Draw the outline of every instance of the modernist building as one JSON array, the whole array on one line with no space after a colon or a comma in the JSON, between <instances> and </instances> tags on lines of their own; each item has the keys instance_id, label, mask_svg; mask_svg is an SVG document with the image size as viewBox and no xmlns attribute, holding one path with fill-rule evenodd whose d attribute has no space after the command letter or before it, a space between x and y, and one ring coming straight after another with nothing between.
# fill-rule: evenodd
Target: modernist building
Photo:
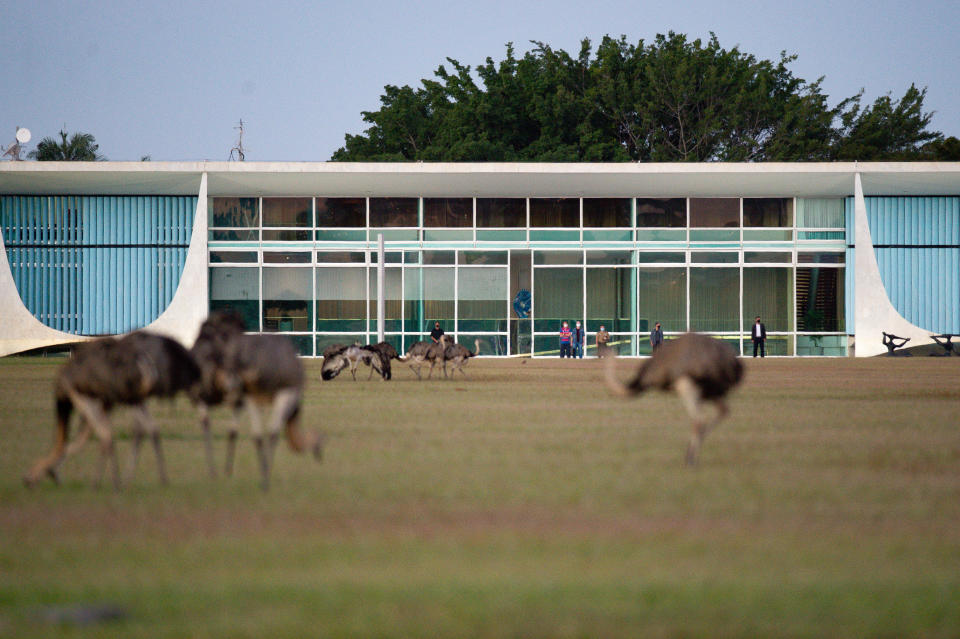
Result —
<instances>
[{"instance_id":1,"label":"modernist building","mask_svg":"<svg viewBox=\"0 0 960 639\"><path fill-rule=\"evenodd\" d=\"M659 320L668 337L687 331L709 332L746 354L753 317L761 315L768 331L768 354L787 356L861 356L882 353L881 330L927 342L931 333L960 333L960 163L702 164L392 164L179 162L175 163L59 163L9 162L0 164L0 355L148 326L190 343L208 310L230 307L242 313L251 331L286 333L306 356L318 355L329 342L375 341L377 334L377 240L382 234L385 246L383 297L385 337L400 349L425 336L436 320L461 343L481 338L483 355L555 355L560 322L583 320L593 352L593 334L604 324L622 355L648 354L648 331Z\"/></svg>"}]
</instances>

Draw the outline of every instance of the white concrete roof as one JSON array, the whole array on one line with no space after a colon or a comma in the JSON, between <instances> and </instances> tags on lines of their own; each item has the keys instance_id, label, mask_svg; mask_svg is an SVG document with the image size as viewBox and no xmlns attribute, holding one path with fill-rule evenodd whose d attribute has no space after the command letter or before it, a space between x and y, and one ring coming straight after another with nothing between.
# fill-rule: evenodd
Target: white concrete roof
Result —
<instances>
[{"instance_id":1,"label":"white concrete roof","mask_svg":"<svg viewBox=\"0 0 960 639\"><path fill-rule=\"evenodd\" d=\"M579 196L590 197L613 196L852 196L855 173L860 171L865 195L960 195L960 162L918 163L436 163L226 162L0 162L0 194L197 194L202 172L208 172L209 195L437 196Z\"/></svg>"}]
</instances>

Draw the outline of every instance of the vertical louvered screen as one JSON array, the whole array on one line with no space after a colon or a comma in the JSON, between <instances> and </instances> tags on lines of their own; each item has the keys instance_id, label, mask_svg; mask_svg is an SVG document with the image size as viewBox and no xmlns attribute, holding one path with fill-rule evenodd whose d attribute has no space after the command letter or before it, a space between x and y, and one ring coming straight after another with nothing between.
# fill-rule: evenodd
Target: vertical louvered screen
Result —
<instances>
[{"instance_id":1,"label":"vertical louvered screen","mask_svg":"<svg viewBox=\"0 0 960 639\"><path fill-rule=\"evenodd\" d=\"M174 295L187 253L197 202L196 196L1 196L0 201L0 225L14 280L24 304L43 324L65 332L87 335L122 333L149 324L161 314Z\"/></svg>"},{"instance_id":2,"label":"vertical louvered screen","mask_svg":"<svg viewBox=\"0 0 960 639\"><path fill-rule=\"evenodd\" d=\"M869 197L865 198L869 225L880 272L888 297L901 315L915 325L935 333L960 333L960 197Z\"/></svg>"}]
</instances>

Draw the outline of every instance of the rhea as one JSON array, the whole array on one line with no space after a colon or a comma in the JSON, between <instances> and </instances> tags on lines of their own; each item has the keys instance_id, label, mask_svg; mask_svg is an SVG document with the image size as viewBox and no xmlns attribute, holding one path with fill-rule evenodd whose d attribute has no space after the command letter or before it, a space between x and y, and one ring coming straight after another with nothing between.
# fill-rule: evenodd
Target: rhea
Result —
<instances>
[{"instance_id":1,"label":"rhea","mask_svg":"<svg viewBox=\"0 0 960 639\"><path fill-rule=\"evenodd\" d=\"M726 396L743 378L743 368L741 362L730 348L717 340L700 334L690 333L673 340L669 340L644 363L630 382L624 384L615 377L613 358L609 358L606 367L606 379L608 387L617 395L630 396L639 394L650 388L676 392L693 422L693 428L685 459L687 465L695 465L705 436L730 412L726 403ZM715 407L715 415L710 415L709 405Z\"/></svg>"},{"instance_id":2,"label":"rhea","mask_svg":"<svg viewBox=\"0 0 960 639\"><path fill-rule=\"evenodd\" d=\"M444 377L447 378L447 363L451 364L450 378L452 378L458 369L464 377L467 377L463 367L468 363L469 359L478 355L480 348L480 339L475 339L474 344L475 350L471 351L466 347L460 344L455 343L448 346L444 349L443 356L443 365Z\"/></svg>"},{"instance_id":3,"label":"rhea","mask_svg":"<svg viewBox=\"0 0 960 639\"><path fill-rule=\"evenodd\" d=\"M162 336L138 331L118 339L106 338L79 345L70 359L58 372L55 383L56 429L53 451L36 462L24 478L26 485L32 485L45 475L58 482L57 469L64 459L78 449L91 433L100 441L101 454L96 483L101 483L107 461L111 464L114 487L120 488L120 478L109 414L116 405L134 406L133 449L128 479L132 477L141 443L145 435L150 435L156 457L160 481L167 484L167 475L158 430L144 404L151 397L171 397L195 384L199 378L199 370L190 354L176 341ZM80 416L81 424L78 439L68 448L70 418L74 408Z\"/></svg>"},{"instance_id":4,"label":"rhea","mask_svg":"<svg viewBox=\"0 0 960 639\"><path fill-rule=\"evenodd\" d=\"M441 335L438 342L434 342L419 341L412 344L409 348L404 358L398 358L398 361L408 363L411 369L416 373L418 380L422 380L420 368L429 362L430 368L428 375L428 379L432 378L432 373L436 365L443 362L445 350L447 346L447 339L446 335Z\"/></svg>"},{"instance_id":5,"label":"rhea","mask_svg":"<svg viewBox=\"0 0 960 639\"><path fill-rule=\"evenodd\" d=\"M195 353L209 346L209 357L198 357L204 383L212 385L211 396L221 396L224 403L235 406L242 405L247 408L261 473L261 486L265 491L269 486L273 455L281 429L285 432L289 446L296 452L311 451L318 460L322 457L323 439L319 433L306 434L299 429L298 421L304 383L303 367L292 343L283 336L247 334L243 332L243 321L234 313L218 312L211 315L204 323L193 349ZM231 473L237 434L235 424L228 434L227 473ZM270 419L265 429L260 414L260 406L270 407ZM209 427L205 424L204 428L208 451L211 449Z\"/></svg>"}]
</instances>

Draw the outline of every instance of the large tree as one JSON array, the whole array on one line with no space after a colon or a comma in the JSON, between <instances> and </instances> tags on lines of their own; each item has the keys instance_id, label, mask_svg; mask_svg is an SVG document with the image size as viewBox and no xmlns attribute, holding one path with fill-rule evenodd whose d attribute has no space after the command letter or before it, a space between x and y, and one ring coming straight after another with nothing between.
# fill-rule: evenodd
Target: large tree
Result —
<instances>
[{"instance_id":1,"label":"large tree","mask_svg":"<svg viewBox=\"0 0 960 639\"><path fill-rule=\"evenodd\" d=\"M379 110L363 112L363 119L371 125L362 135L346 135L346 144L332 155L335 161L799 161L851 159L935 159L938 153L951 151L940 133L928 130L931 114L923 111L925 92L912 86L899 101L886 96L863 108L862 92L830 106L819 79L811 83L794 76L788 67L796 58L782 52L779 61L763 60L734 48L724 49L713 34L707 42L672 33L658 36L649 44L605 37L594 52L589 40L584 39L576 56L536 41L532 50L517 59L512 45L507 46L505 59L497 63L490 58L474 69L448 57L449 69L442 65L419 88L386 86Z\"/></svg>"},{"instance_id":2,"label":"large tree","mask_svg":"<svg viewBox=\"0 0 960 639\"><path fill-rule=\"evenodd\" d=\"M98 153L99 147L96 143L93 134L78 132L68 137L68 133L64 130L59 131L60 141L50 137L45 137L37 144L37 148L29 153L27 157L42 161L97 161L107 159Z\"/></svg>"}]
</instances>

